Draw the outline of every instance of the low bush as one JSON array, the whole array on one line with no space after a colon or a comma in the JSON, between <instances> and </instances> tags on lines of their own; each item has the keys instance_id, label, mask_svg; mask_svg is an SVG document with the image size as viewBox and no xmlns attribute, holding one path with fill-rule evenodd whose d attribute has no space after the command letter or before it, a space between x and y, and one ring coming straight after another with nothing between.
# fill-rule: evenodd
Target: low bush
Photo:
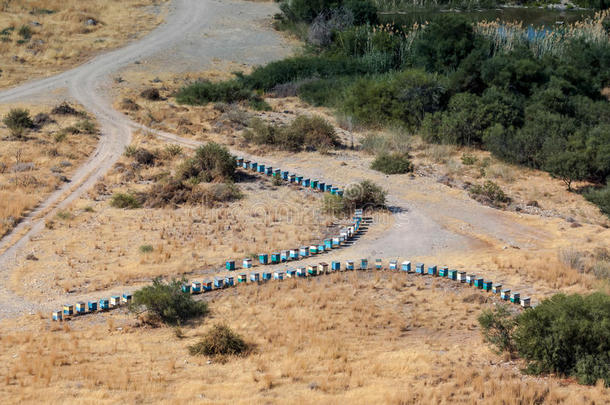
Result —
<instances>
[{"instance_id":1,"label":"low bush","mask_svg":"<svg viewBox=\"0 0 610 405\"><path fill-rule=\"evenodd\" d=\"M389 175L394 174L402 174L412 172L414 168L412 163L409 159L408 154L394 153L390 154L384 153L378 155L372 163L371 168Z\"/></svg>"},{"instance_id":2,"label":"low bush","mask_svg":"<svg viewBox=\"0 0 610 405\"><path fill-rule=\"evenodd\" d=\"M478 162L478 158L475 155L467 153L464 153L461 158L462 164L467 165L473 165L477 163Z\"/></svg>"},{"instance_id":3,"label":"low bush","mask_svg":"<svg viewBox=\"0 0 610 405\"><path fill-rule=\"evenodd\" d=\"M325 152L341 144L340 143L333 126L323 118L318 116L314 116L298 115L290 125L286 126L280 126L272 124L268 124L259 119L253 119L250 124L250 128L243 133L244 140L258 144L272 145L284 150L294 151L309 150L317 150Z\"/></svg>"},{"instance_id":4,"label":"low bush","mask_svg":"<svg viewBox=\"0 0 610 405\"><path fill-rule=\"evenodd\" d=\"M589 201L597 205L602 213L610 217L610 183L603 188L599 189L589 189L584 193L584 197Z\"/></svg>"},{"instance_id":5,"label":"low bush","mask_svg":"<svg viewBox=\"0 0 610 405\"><path fill-rule=\"evenodd\" d=\"M325 213L339 217L349 215L356 209L377 209L385 207L386 197L386 192L379 186L367 179L362 182L348 186L344 192L344 196L325 194L323 201L323 210Z\"/></svg>"},{"instance_id":6,"label":"low bush","mask_svg":"<svg viewBox=\"0 0 610 405\"><path fill-rule=\"evenodd\" d=\"M187 181L182 181L172 178L165 182L154 184L144 195L144 205L148 208L176 207L187 204L190 205L198 205L202 204L211 207L219 203L234 201L244 197L239 189L234 183L217 183L206 185L200 185Z\"/></svg>"},{"instance_id":7,"label":"low bush","mask_svg":"<svg viewBox=\"0 0 610 405\"><path fill-rule=\"evenodd\" d=\"M543 301L537 306L518 315L512 315L504 309L499 308L494 311L485 311L479 318L485 339L500 351L515 350L527 363L527 371L534 374L557 373L574 377L582 384L594 384L601 379L610 388L610 296L600 292L587 295L575 294L571 295L557 294Z\"/></svg>"},{"instance_id":8,"label":"low bush","mask_svg":"<svg viewBox=\"0 0 610 405\"><path fill-rule=\"evenodd\" d=\"M56 115L81 115L81 113L71 106L66 102L62 102L62 103L56 106L52 109L51 114Z\"/></svg>"},{"instance_id":9,"label":"low bush","mask_svg":"<svg viewBox=\"0 0 610 405\"><path fill-rule=\"evenodd\" d=\"M469 188L469 192L472 198L484 204L500 207L510 202L510 199L504 192L497 184L493 182L488 180L482 185L473 185Z\"/></svg>"},{"instance_id":10,"label":"low bush","mask_svg":"<svg viewBox=\"0 0 610 405\"><path fill-rule=\"evenodd\" d=\"M240 80L231 80L216 83L205 81L200 81L189 85L179 90L175 98L179 103L193 105L204 105L213 102L219 102L232 103L249 99L254 96L251 89L246 87Z\"/></svg>"},{"instance_id":11,"label":"low bush","mask_svg":"<svg viewBox=\"0 0 610 405\"><path fill-rule=\"evenodd\" d=\"M10 110L8 114L3 118L3 122L9 130L12 136L19 138L22 137L25 131L34 127L34 124L31 118L28 110L17 108Z\"/></svg>"},{"instance_id":12,"label":"low bush","mask_svg":"<svg viewBox=\"0 0 610 405\"><path fill-rule=\"evenodd\" d=\"M27 25L22 25L17 32L19 36L21 36L24 40L28 40L32 38L33 33L32 29Z\"/></svg>"},{"instance_id":13,"label":"low bush","mask_svg":"<svg viewBox=\"0 0 610 405\"><path fill-rule=\"evenodd\" d=\"M232 181L235 176L235 172L236 164L235 157L230 154L226 147L212 142L200 147L196 151L194 157L186 160L179 168L176 175L176 179L180 181L188 180L194 183L217 181Z\"/></svg>"},{"instance_id":14,"label":"low bush","mask_svg":"<svg viewBox=\"0 0 610 405\"><path fill-rule=\"evenodd\" d=\"M219 356L232 356L245 355L250 351L250 347L240 335L235 332L226 325L221 324L217 324L209 331L205 335L199 342L189 347L189 351L191 355L205 355L214 357Z\"/></svg>"},{"instance_id":15,"label":"low bush","mask_svg":"<svg viewBox=\"0 0 610 405\"><path fill-rule=\"evenodd\" d=\"M196 302L189 293L182 292L181 287L187 280L175 280L165 283L159 278L155 278L151 286L147 286L135 292L133 296L133 300L131 307L133 311L140 311L143 307L154 317L167 324L180 324L190 319L203 316L208 313L207 302Z\"/></svg>"},{"instance_id":16,"label":"low bush","mask_svg":"<svg viewBox=\"0 0 610 405\"><path fill-rule=\"evenodd\" d=\"M156 159L156 155L148 150L144 148L137 148L132 154L132 156L135 160L138 163L142 165L149 166L154 165Z\"/></svg>"},{"instance_id":17,"label":"low bush","mask_svg":"<svg viewBox=\"0 0 610 405\"><path fill-rule=\"evenodd\" d=\"M110 204L113 208L130 209L136 209L141 207L141 204L137 197L131 194L125 193L116 193L111 197Z\"/></svg>"},{"instance_id":18,"label":"low bush","mask_svg":"<svg viewBox=\"0 0 610 405\"><path fill-rule=\"evenodd\" d=\"M152 245L141 245L139 248L140 253L150 253L154 250Z\"/></svg>"},{"instance_id":19,"label":"low bush","mask_svg":"<svg viewBox=\"0 0 610 405\"><path fill-rule=\"evenodd\" d=\"M154 88L148 88L143 90L140 94L141 97L147 100L152 101L157 101L161 99L161 97L158 89Z\"/></svg>"}]
</instances>

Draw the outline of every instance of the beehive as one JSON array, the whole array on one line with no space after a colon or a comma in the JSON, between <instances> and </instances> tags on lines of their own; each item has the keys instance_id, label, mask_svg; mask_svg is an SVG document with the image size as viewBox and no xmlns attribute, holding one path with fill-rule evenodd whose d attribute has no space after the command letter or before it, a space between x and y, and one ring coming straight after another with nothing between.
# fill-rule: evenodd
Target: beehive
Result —
<instances>
[{"instance_id":1,"label":"beehive","mask_svg":"<svg viewBox=\"0 0 610 405\"><path fill-rule=\"evenodd\" d=\"M281 175L283 180L288 180L289 178L289 172L287 171L283 171Z\"/></svg>"},{"instance_id":2,"label":"beehive","mask_svg":"<svg viewBox=\"0 0 610 405\"><path fill-rule=\"evenodd\" d=\"M525 297L521 299L521 306L524 308L528 308L530 307L531 299L530 297Z\"/></svg>"},{"instance_id":3,"label":"beehive","mask_svg":"<svg viewBox=\"0 0 610 405\"><path fill-rule=\"evenodd\" d=\"M250 166L251 170L256 171L257 171L258 167L257 163L256 162L252 162Z\"/></svg>"},{"instance_id":4,"label":"beehive","mask_svg":"<svg viewBox=\"0 0 610 405\"><path fill-rule=\"evenodd\" d=\"M404 261L401 266L401 270L407 272L411 272L411 262L409 261Z\"/></svg>"},{"instance_id":5,"label":"beehive","mask_svg":"<svg viewBox=\"0 0 610 405\"><path fill-rule=\"evenodd\" d=\"M464 271L459 271L457 275L457 280L462 283L465 283L466 281L466 272Z\"/></svg>"},{"instance_id":6,"label":"beehive","mask_svg":"<svg viewBox=\"0 0 610 405\"><path fill-rule=\"evenodd\" d=\"M245 160L243 163L243 167L244 169L248 169L250 166L250 162L249 160Z\"/></svg>"},{"instance_id":7,"label":"beehive","mask_svg":"<svg viewBox=\"0 0 610 405\"><path fill-rule=\"evenodd\" d=\"M466 277L466 283L472 286L476 277L476 275L474 274L468 274Z\"/></svg>"},{"instance_id":8,"label":"beehive","mask_svg":"<svg viewBox=\"0 0 610 405\"><path fill-rule=\"evenodd\" d=\"M267 272L267 271L262 273L262 279L263 281L267 281L271 280L272 276L271 272Z\"/></svg>"},{"instance_id":9,"label":"beehive","mask_svg":"<svg viewBox=\"0 0 610 405\"><path fill-rule=\"evenodd\" d=\"M298 277L306 277L307 275L307 271L305 267L299 267L296 273Z\"/></svg>"},{"instance_id":10,"label":"beehive","mask_svg":"<svg viewBox=\"0 0 610 405\"><path fill-rule=\"evenodd\" d=\"M276 177L281 178L281 169L275 169L273 172L273 176Z\"/></svg>"},{"instance_id":11,"label":"beehive","mask_svg":"<svg viewBox=\"0 0 610 405\"><path fill-rule=\"evenodd\" d=\"M97 311L97 308L98 306L96 301L88 301L87 306L88 304L88 310L89 312L93 312Z\"/></svg>"},{"instance_id":12,"label":"beehive","mask_svg":"<svg viewBox=\"0 0 610 405\"><path fill-rule=\"evenodd\" d=\"M76 308L76 314L80 315L86 313L87 311L86 303L84 302L77 302L76 305L75 310Z\"/></svg>"},{"instance_id":13,"label":"beehive","mask_svg":"<svg viewBox=\"0 0 610 405\"><path fill-rule=\"evenodd\" d=\"M202 285L201 282L195 281L194 280L191 284L191 290L192 294L197 294L201 293L202 289Z\"/></svg>"},{"instance_id":14,"label":"beehive","mask_svg":"<svg viewBox=\"0 0 610 405\"><path fill-rule=\"evenodd\" d=\"M341 242L340 243L340 238L338 237L333 237L332 240L332 244L333 248L338 247L339 247Z\"/></svg>"},{"instance_id":15,"label":"beehive","mask_svg":"<svg viewBox=\"0 0 610 405\"><path fill-rule=\"evenodd\" d=\"M360 261L360 270L368 270L368 259L364 258L363 257Z\"/></svg>"},{"instance_id":16,"label":"beehive","mask_svg":"<svg viewBox=\"0 0 610 405\"><path fill-rule=\"evenodd\" d=\"M317 274L317 266L313 265L308 265L307 268L307 272L308 276L316 276Z\"/></svg>"},{"instance_id":17,"label":"beehive","mask_svg":"<svg viewBox=\"0 0 610 405\"><path fill-rule=\"evenodd\" d=\"M63 315L65 316L69 316L73 315L74 311L74 306L70 304L66 304L64 305L63 306Z\"/></svg>"},{"instance_id":18,"label":"beehive","mask_svg":"<svg viewBox=\"0 0 610 405\"><path fill-rule=\"evenodd\" d=\"M250 281L253 282L258 282L260 280L260 276L258 272L252 272L254 273L250 273Z\"/></svg>"},{"instance_id":19,"label":"beehive","mask_svg":"<svg viewBox=\"0 0 610 405\"><path fill-rule=\"evenodd\" d=\"M474 279L474 286L477 288L482 289L483 287L484 279L479 277L478 277Z\"/></svg>"},{"instance_id":20,"label":"beehive","mask_svg":"<svg viewBox=\"0 0 610 405\"><path fill-rule=\"evenodd\" d=\"M259 255L259 262L264 265L268 264L268 254L262 253L260 254Z\"/></svg>"},{"instance_id":21,"label":"beehive","mask_svg":"<svg viewBox=\"0 0 610 405\"><path fill-rule=\"evenodd\" d=\"M332 187L330 191L331 195L336 195L337 193L338 188L336 187Z\"/></svg>"},{"instance_id":22,"label":"beehive","mask_svg":"<svg viewBox=\"0 0 610 405\"><path fill-rule=\"evenodd\" d=\"M422 263L417 263L416 266L416 273L422 275L423 275L425 271L424 264Z\"/></svg>"},{"instance_id":23,"label":"beehive","mask_svg":"<svg viewBox=\"0 0 610 405\"><path fill-rule=\"evenodd\" d=\"M439 274L438 272L439 277L448 277L448 267L446 266L444 266L439 269Z\"/></svg>"},{"instance_id":24,"label":"beehive","mask_svg":"<svg viewBox=\"0 0 610 405\"><path fill-rule=\"evenodd\" d=\"M259 165L258 166L258 172L264 174L265 172L265 165L261 164Z\"/></svg>"},{"instance_id":25,"label":"beehive","mask_svg":"<svg viewBox=\"0 0 610 405\"><path fill-rule=\"evenodd\" d=\"M55 311L52 313L52 317L53 321L62 321L63 319L62 311Z\"/></svg>"},{"instance_id":26,"label":"beehive","mask_svg":"<svg viewBox=\"0 0 610 405\"><path fill-rule=\"evenodd\" d=\"M122 303L124 304L128 304L131 302L132 298L132 294L127 292L126 292L122 294L121 299Z\"/></svg>"},{"instance_id":27,"label":"beehive","mask_svg":"<svg viewBox=\"0 0 610 405\"><path fill-rule=\"evenodd\" d=\"M350 260L346 261L346 270L354 270L354 262Z\"/></svg>"},{"instance_id":28,"label":"beehive","mask_svg":"<svg viewBox=\"0 0 610 405\"><path fill-rule=\"evenodd\" d=\"M381 270L383 266L382 265L382 260L378 258L375 261L375 267L377 270Z\"/></svg>"},{"instance_id":29,"label":"beehive","mask_svg":"<svg viewBox=\"0 0 610 405\"><path fill-rule=\"evenodd\" d=\"M433 265L428 267L428 275L435 276L437 275L437 266L435 265Z\"/></svg>"},{"instance_id":30,"label":"beehive","mask_svg":"<svg viewBox=\"0 0 610 405\"><path fill-rule=\"evenodd\" d=\"M303 257L308 257L309 255L309 248L307 247L301 247L299 251L300 256Z\"/></svg>"},{"instance_id":31,"label":"beehive","mask_svg":"<svg viewBox=\"0 0 610 405\"><path fill-rule=\"evenodd\" d=\"M397 260L391 260L389 263L389 269L392 270L397 270L398 263Z\"/></svg>"},{"instance_id":32,"label":"beehive","mask_svg":"<svg viewBox=\"0 0 610 405\"><path fill-rule=\"evenodd\" d=\"M222 289L224 286L224 279L219 277L218 277L214 279L214 288L218 289Z\"/></svg>"},{"instance_id":33,"label":"beehive","mask_svg":"<svg viewBox=\"0 0 610 405\"><path fill-rule=\"evenodd\" d=\"M331 265L331 269L334 271L340 271L341 269L341 265L339 261L332 261Z\"/></svg>"},{"instance_id":34,"label":"beehive","mask_svg":"<svg viewBox=\"0 0 610 405\"><path fill-rule=\"evenodd\" d=\"M252 268L252 260L253 259L247 258L243 260L243 268Z\"/></svg>"},{"instance_id":35,"label":"beehive","mask_svg":"<svg viewBox=\"0 0 610 405\"><path fill-rule=\"evenodd\" d=\"M325 246L322 244L321 244L317 246L318 253L324 253L325 249Z\"/></svg>"},{"instance_id":36,"label":"beehive","mask_svg":"<svg viewBox=\"0 0 610 405\"><path fill-rule=\"evenodd\" d=\"M318 187L318 180L312 180L310 184L311 188L313 189L317 189Z\"/></svg>"},{"instance_id":37,"label":"beehive","mask_svg":"<svg viewBox=\"0 0 610 405\"><path fill-rule=\"evenodd\" d=\"M494 284L493 284L492 288L492 292L495 294L499 294L500 293L502 288L502 284L498 283Z\"/></svg>"},{"instance_id":38,"label":"beehive","mask_svg":"<svg viewBox=\"0 0 610 405\"><path fill-rule=\"evenodd\" d=\"M294 249L292 250L290 250L290 258L294 260L298 259L299 258L299 254L298 250Z\"/></svg>"},{"instance_id":39,"label":"beehive","mask_svg":"<svg viewBox=\"0 0 610 405\"><path fill-rule=\"evenodd\" d=\"M501 291L501 299L504 300L509 300L510 298L510 294L511 290L509 289L504 289L502 290Z\"/></svg>"},{"instance_id":40,"label":"beehive","mask_svg":"<svg viewBox=\"0 0 610 405\"><path fill-rule=\"evenodd\" d=\"M235 270L235 261L231 260L226 262L226 270L232 271Z\"/></svg>"},{"instance_id":41,"label":"beehive","mask_svg":"<svg viewBox=\"0 0 610 405\"><path fill-rule=\"evenodd\" d=\"M265 173L267 176L271 176L273 173L273 168L270 166L269 166L265 169Z\"/></svg>"},{"instance_id":42,"label":"beehive","mask_svg":"<svg viewBox=\"0 0 610 405\"><path fill-rule=\"evenodd\" d=\"M247 283L247 275L246 273L242 273L238 275L238 283Z\"/></svg>"},{"instance_id":43,"label":"beehive","mask_svg":"<svg viewBox=\"0 0 610 405\"><path fill-rule=\"evenodd\" d=\"M516 292L513 292L510 297L510 301L513 303L518 304L520 303L520 293Z\"/></svg>"},{"instance_id":44,"label":"beehive","mask_svg":"<svg viewBox=\"0 0 610 405\"><path fill-rule=\"evenodd\" d=\"M318 190L321 191L325 191L325 183L323 182L319 182L318 185Z\"/></svg>"},{"instance_id":45,"label":"beehive","mask_svg":"<svg viewBox=\"0 0 610 405\"><path fill-rule=\"evenodd\" d=\"M318 264L318 273L321 274L325 274L329 272L329 267L327 263L323 262L322 262Z\"/></svg>"},{"instance_id":46,"label":"beehive","mask_svg":"<svg viewBox=\"0 0 610 405\"><path fill-rule=\"evenodd\" d=\"M288 176L288 178L289 182L294 183L296 178L296 175L292 174Z\"/></svg>"},{"instance_id":47,"label":"beehive","mask_svg":"<svg viewBox=\"0 0 610 405\"><path fill-rule=\"evenodd\" d=\"M296 270L294 269L288 269L286 273L287 277L290 278L294 278L296 275Z\"/></svg>"},{"instance_id":48,"label":"beehive","mask_svg":"<svg viewBox=\"0 0 610 405\"><path fill-rule=\"evenodd\" d=\"M241 167L243 165L244 159L243 157L237 157L236 160L236 165L237 167Z\"/></svg>"},{"instance_id":49,"label":"beehive","mask_svg":"<svg viewBox=\"0 0 610 405\"><path fill-rule=\"evenodd\" d=\"M272 253L271 256L271 262L272 264L276 264L280 262L280 253Z\"/></svg>"},{"instance_id":50,"label":"beehive","mask_svg":"<svg viewBox=\"0 0 610 405\"><path fill-rule=\"evenodd\" d=\"M120 296L111 296L110 299L110 307L113 308L120 306L121 303Z\"/></svg>"},{"instance_id":51,"label":"beehive","mask_svg":"<svg viewBox=\"0 0 610 405\"><path fill-rule=\"evenodd\" d=\"M202 290L206 292L212 291L213 287L213 281L211 280L205 280L202 284Z\"/></svg>"},{"instance_id":52,"label":"beehive","mask_svg":"<svg viewBox=\"0 0 610 405\"><path fill-rule=\"evenodd\" d=\"M310 179L303 179L301 184L302 184L303 187L309 187L310 183Z\"/></svg>"},{"instance_id":53,"label":"beehive","mask_svg":"<svg viewBox=\"0 0 610 405\"><path fill-rule=\"evenodd\" d=\"M331 192L331 191L333 187L331 184L326 184L325 187L325 192Z\"/></svg>"},{"instance_id":54,"label":"beehive","mask_svg":"<svg viewBox=\"0 0 610 405\"><path fill-rule=\"evenodd\" d=\"M285 250L281 252L280 260L281 262L285 262L289 260L290 258L290 251L286 250Z\"/></svg>"},{"instance_id":55,"label":"beehive","mask_svg":"<svg viewBox=\"0 0 610 405\"><path fill-rule=\"evenodd\" d=\"M448 278L455 281L456 279L457 281L457 274L458 274L457 270L449 270L448 273Z\"/></svg>"},{"instance_id":56,"label":"beehive","mask_svg":"<svg viewBox=\"0 0 610 405\"><path fill-rule=\"evenodd\" d=\"M109 299L104 298L99 300L99 306L100 310L107 310L110 308L110 304Z\"/></svg>"},{"instance_id":57,"label":"beehive","mask_svg":"<svg viewBox=\"0 0 610 405\"><path fill-rule=\"evenodd\" d=\"M280 271L275 271L274 274L274 279L277 280L283 280L284 276L284 272Z\"/></svg>"},{"instance_id":58,"label":"beehive","mask_svg":"<svg viewBox=\"0 0 610 405\"><path fill-rule=\"evenodd\" d=\"M483 290L488 292L491 291L492 287L492 282L490 281L484 281L483 284Z\"/></svg>"},{"instance_id":59,"label":"beehive","mask_svg":"<svg viewBox=\"0 0 610 405\"><path fill-rule=\"evenodd\" d=\"M300 185L303 179L303 176L298 176L298 174L295 178L295 182L298 184L296 185Z\"/></svg>"},{"instance_id":60,"label":"beehive","mask_svg":"<svg viewBox=\"0 0 610 405\"><path fill-rule=\"evenodd\" d=\"M226 276L224 280L224 282L225 286L229 287L234 286L234 277L232 276Z\"/></svg>"},{"instance_id":61,"label":"beehive","mask_svg":"<svg viewBox=\"0 0 610 405\"><path fill-rule=\"evenodd\" d=\"M326 250L331 250L333 247L332 241L331 239L328 239L324 240L324 245Z\"/></svg>"},{"instance_id":62,"label":"beehive","mask_svg":"<svg viewBox=\"0 0 610 405\"><path fill-rule=\"evenodd\" d=\"M309 247L309 251L311 255L314 255L318 253L317 245L312 245Z\"/></svg>"}]
</instances>

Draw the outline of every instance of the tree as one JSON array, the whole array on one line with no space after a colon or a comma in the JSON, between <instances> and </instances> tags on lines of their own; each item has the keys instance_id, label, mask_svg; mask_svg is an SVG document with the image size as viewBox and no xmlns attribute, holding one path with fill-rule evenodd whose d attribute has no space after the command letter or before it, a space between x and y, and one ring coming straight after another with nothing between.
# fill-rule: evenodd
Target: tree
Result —
<instances>
[{"instance_id":1,"label":"tree","mask_svg":"<svg viewBox=\"0 0 610 405\"><path fill-rule=\"evenodd\" d=\"M571 185L574 180L581 180L585 178L589 172L588 162L587 161L584 152L570 151L565 151L550 155L545 162L545 170L549 171L552 175L561 179L565 184L568 191L572 191Z\"/></svg>"},{"instance_id":2,"label":"tree","mask_svg":"<svg viewBox=\"0 0 610 405\"><path fill-rule=\"evenodd\" d=\"M491 310L484 310L478 318L479 323L482 328L482 332L485 340L496 347L499 353L506 351L512 354L516 351L515 345L512 336L517 325L517 318L508 309L507 305L501 305Z\"/></svg>"},{"instance_id":3,"label":"tree","mask_svg":"<svg viewBox=\"0 0 610 405\"><path fill-rule=\"evenodd\" d=\"M33 121L30 117L29 111L24 109L17 108L15 109L11 109L8 114L4 117L3 122L8 128L11 133L11 135L17 138L21 138L26 130L34 127Z\"/></svg>"}]
</instances>

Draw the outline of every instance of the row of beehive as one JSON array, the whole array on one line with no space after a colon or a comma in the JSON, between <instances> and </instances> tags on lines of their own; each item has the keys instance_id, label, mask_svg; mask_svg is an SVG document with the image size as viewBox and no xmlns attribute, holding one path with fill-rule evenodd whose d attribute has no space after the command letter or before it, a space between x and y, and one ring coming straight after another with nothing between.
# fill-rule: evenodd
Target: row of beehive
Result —
<instances>
[{"instance_id":1,"label":"row of beehive","mask_svg":"<svg viewBox=\"0 0 610 405\"><path fill-rule=\"evenodd\" d=\"M122 305L127 305L131 302L132 296L130 293L124 293L120 296L112 296L109 298L103 298L98 301L78 302L74 305L70 304L64 304L62 311L54 311L52 314L52 319L56 321L60 321L66 318L76 315L75 316L102 311L106 311L120 307Z\"/></svg>"},{"instance_id":2,"label":"row of beehive","mask_svg":"<svg viewBox=\"0 0 610 405\"><path fill-rule=\"evenodd\" d=\"M435 265L430 266L426 269L423 263L417 263L413 272L410 261L401 262L400 268L397 260L391 260L388 265L390 270L399 270L409 273L445 278L476 287L485 291L500 295L502 300L510 301L525 308L530 307L530 297L521 298L519 292L513 292L509 289L502 289L502 284L492 282L467 272L450 269L446 266L439 268ZM252 282L265 282L273 279L282 281L285 277L289 278L300 277L310 277L344 270L351 271L356 269L355 261L347 260L343 269L340 262L336 261L331 262L330 266L326 263L313 264L283 271L267 272L260 272L240 273L237 278L237 284ZM224 277L217 277L213 280L207 280L203 282L195 281L182 287L183 292L194 294L235 286L234 276L228 275ZM369 270L368 259L362 258L358 267L359 270ZM375 267L378 271L383 269L383 263L381 259L375 259Z\"/></svg>"},{"instance_id":3,"label":"row of beehive","mask_svg":"<svg viewBox=\"0 0 610 405\"><path fill-rule=\"evenodd\" d=\"M279 178L293 184L301 185L301 186L324 192L328 192L334 195L343 196L343 190L339 188L316 179L310 179L278 168L274 169L270 166L266 166L263 164L248 160L241 157L236 157L237 168L238 167L258 173Z\"/></svg>"}]
</instances>

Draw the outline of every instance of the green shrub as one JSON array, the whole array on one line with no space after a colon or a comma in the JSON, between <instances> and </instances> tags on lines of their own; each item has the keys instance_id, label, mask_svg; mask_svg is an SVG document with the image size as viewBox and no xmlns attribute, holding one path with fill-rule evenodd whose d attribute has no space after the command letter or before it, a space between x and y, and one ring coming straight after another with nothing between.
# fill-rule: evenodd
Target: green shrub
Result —
<instances>
[{"instance_id":1,"label":"green shrub","mask_svg":"<svg viewBox=\"0 0 610 405\"><path fill-rule=\"evenodd\" d=\"M250 351L250 347L241 336L232 330L227 325L217 324L212 327L199 342L189 347L189 351L191 355L224 356L232 356L245 355Z\"/></svg>"},{"instance_id":2,"label":"green shrub","mask_svg":"<svg viewBox=\"0 0 610 405\"><path fill-rule=\"evenodd\" d=\"M61 210L63 211L58 211L56 216L60 219L65 220L70 220L74 218L74 216L71 212Z\"/></svg>"},{"instance_id":3,"label":"green shrub","mask_svg":"<svg viewBox=\"0 0 610 405\"><path fill-rule=\"evenodd\" d=\"M359 183L347 187L344 193L343 199L346 207L350 212L356 209L377 208L381 208L385 207L386 197L386 192L382 188L371 181L365 180Z\"/></svg>"},{"instance_id":4,"label":"green shrub","mask_svg":"<svg viewBox=\"0 0 610 405\"><path fill-rule=\"evenodd\" d=\"M140 253L150 253L154 250L152 245L141 245L139 248Z\"/></svg>"},{"instance_id":5,"label":"green shrub","mask_svg":"<svg viewBox=\"0 0 610 405\"><path fill-rule=\"evenodd\" d=\"M378 155L372 163L371 168L389 175L394 174L403 174L414 171L413 165L409 159L408 154L394 153L390 154L384 153Z\"/></svg>"},{"instance_id":6,"label":"green shrub","mask_svg":"<svg viewBox=\"0 0 610 405\"><path fill-rule=\"evenodd\" d=\"M500 305L491 310L485 310L478 316L478 321L481 326L484 339L495 347L499 353L504 352L514 353L516 349L512 336L517 325L516 318L509 310L507 305Z\"/></svg>"},{"instance_id":7,"label":"green shrub","mask_svg":"<svg viewBox=\"0 0 610 405\"><path fill-rule=\"evenodd\" d=\"M33 33L31 28L27 25L22 25L17 32L19 36L20 36L24 39L22 40L27 40L31 39Z\"/></svg>"},{"instance_id":8,"label":"green shrub","mask_svg":"<svg viewBox=\"0 0 610 405\"><path fill-rule=\"evenodd\" d=\"M238 80L231 80L215 83L207 81L200 81L187 86L179 90L176 96L176 100L181 104L198 105L204 105L213 102L219 102L232 103L249 99L253 96L253 92L248 88L246 88L242 82Z\"/></svg>"},{"instance_id":9,"label":"green shrub","mask_svg":"<svg viewBox=\"0 0 610 405\"><path fill-rule=\"evenodd\" d=\"M160 278L155 278L151 286L147 286L135 292L133 296L132 310L137 311L144 308L152 315L161 321L168 324L179 324L193 318L203 316L208 313L207 302L196 302L189 293L182 292L181 287L187 280L173 280L167 283L163 282Z\"/></svg>"},{"instance_id":10,"label":"green shrub","mask_svg":"<svg viewBox=\"0 0 610 405\"><path fill-rule=\"evenodd\" d=\"M179 180L190 180L196 183L202 182L221 181L232 181L235 176L235 172L236 164L235 157L230 154L227 148L211 141L210 143L200 147L196 150L194 157L187 160L179 167L176 177Z\"/></svg>"},{"instance_id":11,"label":"green shrub","mask_svg":"<svg viewBox=\"0 0 610 405\"><path fill-rule=\"evenodd\" d=\"M325 194L323 200L322 205L322 209L324 213L338 217L346 216L350 213L348 213L342 197L337 195Z\"/></svg>"},{"instance_id":12,"label":"green shrub","mask_svg":"<svg viewBox=\"0 0 610 405\"><path fill-rule=\"evenodd\" d=\"M584 193L584 197L589 201L596 205L600 208L601 212L610 217L610 183L603 188L599 189L589 189Z\"/></svg>"},{"instance_id":13,"label":"green shrub","mask_svg":"<svg viewBox=\"0 0 610 405\"><path fill-rule=\"evenodd\" d=\"M142 207L137 197L131 194L123 193L115 193L111 198L110 205L115 208L128 209L136 209Z\"/></svg>"},{"instance_id":14,"label":"green shrub","mask_svg":"<svg viewBox=\"0 0 610 405\"><path fill-rule=\"evenodd\" d=\"M478 161L477 157L475 155L467 153L464 153L461 158L462 164L467 165L473 165L477 163Z\"/></svg>"},{"instance_id":15,"label":"green shrub","mask_svg":"<svg viewBox=\"0 0 610 405\"><path fill-rule=\"evenodd\" d=\"M510 199L499 186L495 183L489 180L488 180L482 185L473 185L469 188L469 192L471 197L482 203L498 207L510 202Z\"/></svg>"},{"instance_id":16,"label":"green shrub","mask_svg":"<svg viewBox=\"0 0 610 405\"><path fill-rule=\"evenodd\" d=\"M166 145L163 151L163 156L170 159L179 156L183 153L183 149L180 145L174 144L170 144Z\"/></svg>"},{"instance_id":17,"label":"green shrub","mask_svg":"<svg viewBox=\"0 0 610 405\"><path fill-rule=\"evenodd\" d=\"M17 108L15 109L11 109L7 115L3 119L3 123L7 126L9 130L12 135L18 138L22 137L25 131L34 127L29 111L24 109Z\"/></svg>"}]
</instances>

